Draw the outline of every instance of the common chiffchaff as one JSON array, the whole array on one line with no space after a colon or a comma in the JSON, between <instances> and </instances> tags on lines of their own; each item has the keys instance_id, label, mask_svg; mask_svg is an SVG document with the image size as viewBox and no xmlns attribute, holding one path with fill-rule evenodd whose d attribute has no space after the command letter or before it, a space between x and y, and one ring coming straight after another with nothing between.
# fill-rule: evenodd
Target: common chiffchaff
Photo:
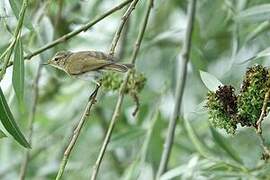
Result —
<instances>
[{"instance_id":1,"label":"common chiffchaff","mask_svg":"<svg viewBox=\"0 0 270 180\"><path fill-rule=\"evenodd\" d=\"M71 76L90 81L90 80L96 83L97 83L97 78L99 78L101 73L105 71L113 71L120 72L124 73L124 72L128 71L128 69L133 67L133 65L131 64L122 64L115 62L115 60L107 54L97 51L84 51L74 52L66 51L62 51L57 53L56 53L52 59L48 61L48 64L53 66L64 71Z\"/></svg>"}]
</instances>

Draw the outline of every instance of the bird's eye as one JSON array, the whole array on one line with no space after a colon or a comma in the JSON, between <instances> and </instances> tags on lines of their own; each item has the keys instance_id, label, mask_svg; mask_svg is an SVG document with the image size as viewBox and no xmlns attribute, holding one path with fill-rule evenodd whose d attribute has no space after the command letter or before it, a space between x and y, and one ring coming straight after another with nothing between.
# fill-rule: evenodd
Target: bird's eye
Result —
<instances>
[{"instance_id":1,"label":"bird's eye","mask_svg":"<svg viewBox=\"0 0 270 180\"><path fill-rule=\"evenodd\" d=\"M60 58L59 57L55 57L54 60L54 61L58 61Z\"/></svg>"}]
</instances>

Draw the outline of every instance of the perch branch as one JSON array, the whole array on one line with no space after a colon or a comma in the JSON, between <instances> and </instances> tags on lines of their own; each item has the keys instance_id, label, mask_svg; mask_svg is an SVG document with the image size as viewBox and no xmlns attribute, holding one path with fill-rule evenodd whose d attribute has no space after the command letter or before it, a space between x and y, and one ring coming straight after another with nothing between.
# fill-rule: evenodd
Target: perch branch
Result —
<instances>
[{"instance_id":1,"label":"perch branch","mask_svg":"<svg viewBox=\"0 0 270 180\"><path fill-rule=\"evenodd\" d=\"M33 129L33 125L35 118L36 111L38 99L39 91L38 85L41 73L42 68L42 64L39 64L36 77L35 78L33 84L33 102L30 113L29 118L28 126L29 135L28 140L30 145L32 145L32 139ZM30 157L30 150L29 148L26 152L23 163L21 165L20 180L24 180L25 178L26 173L28 164Z\"/></svg>"},{"instance_id":2,"label":"perch branch","mask_svg":"<svg viewBox=\"0 0 270 180\"><path fill-rule=\"evenodd\" d=\"M178 70L179 76L176 83L178 85L176 86L175 105L173 114L170 120L166 138L164 145L164 146L159 167L157 174L157 179L166 171L174 139L175 130L178 118L179 118L180 110L185 84L187 72L187 62L188 64L191 48L191 43L193 27L195 14L196 6L196 0L190 0L188 11L188 22L185 37L185 39L183 43L183 47L181 56L182 62L181 70L179 72Z\"/></svg>"},{"instance_id":3,"label":"perch branch","mask_svg":"<svg viewBox=\"0 0 270 180\"><path fill-rule=\"evenodd\" d=\"M102 161L108 145L114 128L118 117L120 113L121 108L124 97L124 91L126 87L128 80L130 72L131 71L129 71L124 80L120 88L119 93L118 99L111 119L108 130L107 129L106 135L97 159L92 171L91 180L96 180L99 170ZM130 60L132 64L135 64L136 58L138 54L141 44L146 28L148 21L151 9L153 6L153 1L155 0L149 0L149 2L145 16L136 41L132 55Z\"/></svg>"},{"instance_id":4,"label":"perch branch","mask_svg":"<svg viewBox=\"0 0 270 180\"><path fill-rule=\"evenodd\" d=\"M59 170L57 175L56 180L60 180L63 174L67 163L72 150L73 149L78 138L82 128L88 117L90 113L90 111L92 107L95 103L96 101L96 97L99 89L101 85L97 85L95 89L91 94L90 96L84 112L75 129L73 132L73 136L72 136L68 145L66 149L65 150L62 161L61 162Z\"/></svg>"}]
</instances>

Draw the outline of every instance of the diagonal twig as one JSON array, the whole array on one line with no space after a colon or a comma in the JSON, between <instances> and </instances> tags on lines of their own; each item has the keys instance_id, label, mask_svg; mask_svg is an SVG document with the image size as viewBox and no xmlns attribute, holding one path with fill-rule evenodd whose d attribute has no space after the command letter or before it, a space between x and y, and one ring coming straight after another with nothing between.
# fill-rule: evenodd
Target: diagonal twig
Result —
<instances>
[{"instance_id":1,"label":"diagonal twig","mask_svg":"<svg viewBox=\"0 0 270 180\"><path fill-rule=\"evenodd\" d=\"M123 28L132 12L135 8L139 0L133 0L124 14L121 19L122 21L119 26L117 31L113 39L111 47L109 53L109 54L112 58L114 55L115 49L120 38Z\"/></svg>"},{"instance_id":2,"label":"diagonal twig","mask_svg":"<svg viewBox=\"0 0 270 180\"><path fill-rule=\"evenodd\" d=\"M99 87L100 89L101 84L99 85L97 85L93 92L92 92L90 96L87 104L83 114L82 114L81 118L78 123L74 131L73 130L73 135L66 149L65 150L62 161L61 162L60 167L57 174L56 180L59 180L62 176L63 174L67 163L72 150L73 149L78 138L81 130L89 115L90 115L90 111L92 107L95 103L96 101L96 97L98 93Z\"/></svg>"},{"instance_id":3,"label":"diagonal twig","mask_svg":"<svg viewBox=\"0 0 270 180\"><path fill-rule=\"evenodd\" d=\"M166 137L159 167L156 178L158 179L162 174L166 171L174 139L174 137L177 121L179 117L182 99L184 90L187 73L187 66L189 59L191 47L191 41L192 37L193 27L195 16L196 4L196 0L190 0L189 4L188 13L188 21L183 47L181 56L182 62L181 70L178 71L179 76L176 83L177 84L176 88L175 103L173 114L169 122L169 125Z\"/></svg>"},{"instance_id":4,"label":"diagonal twig","mask_svg":"<svg viewBox=\"0 0 270 180\"><path fill-rule=\"evenodd\" d=\"M127 85L128 80L130 72L130 70L126 75L124 80L120 88L119 93L118 99L112 116L107 132L97 159L92 171L91 180L96 180L99 170L102 161L104 156L112 134L114 128L118 117L119 116L124 97L124 91ZM144 17L143 22L138 35L130 61L131 61L132 64L135 64L136 58L140 49L141 44L146 28L150 14L151 9L153 6L153 1L155 0L149 0L149 2L146 13Z\"/></svg>"}]
</instances>

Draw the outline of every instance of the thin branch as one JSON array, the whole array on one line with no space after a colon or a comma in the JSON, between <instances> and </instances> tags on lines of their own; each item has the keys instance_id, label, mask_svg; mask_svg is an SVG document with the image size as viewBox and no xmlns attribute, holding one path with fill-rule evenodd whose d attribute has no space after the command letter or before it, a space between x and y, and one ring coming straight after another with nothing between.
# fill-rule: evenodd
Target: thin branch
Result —
<instances>
[{"instance_id":1,"label":"thin branch","mask_svg":"<svg viewBox=\"0 0 270 180\"><path fill-rule=\"evenodd\" d=\"M128 19L124 26L123 30L122 31L120 39L118 45L119 43L118 48L116 52L116 55L115 56L117 57L116 60L120 60L123 59L124 55L125 55L125 51L127 46L127 39L128 39L127 37L129 29L130 23L130 19Z\"/></svg>"},{"instance_id":2,"label":"thin branch","mask_svg":"<svg viewBox=\"0 0 270 180\"><path fill-rule=\"evenodd\" d=\"M181 70L178 71L179 75L179 76L176 83L177 84L176 88L175 103L174 111L169 123L169 125L166 138L164 145L163 151L157 174L157 179L166 171L174 139L175 130L178 118L179 118L180 110L185 84L187 72L187 64L189 60L190 53L191 47L191 43L193 28L196 6L196 0L190 0L188 11L188 22L185 37L185 39L183 43L182 56L181 54L182 63Z\"/></svg>"},{"instance_id":3,"label":"thin branch","mask_svg":"<svg viewBox=\"0 0 270 180\"><path fill-rule=\"evenodd\" d=\"M109 10L95 19L82 26L78 29L66 34L42 47L33 52L29 54L24 57L25 60L29 60L33 57L55 46L61 43L65 42L78 34L84 31L86 31L97 23L113 13L121 9L132 1L133 0L125 0L125 1ZM7 67L12 66L13 64L13 62L9 62L7 65Z\"/></svg>"},{"instance_id":4,"label":"thin branch","mask_svg":"<svg viewBox=\"0 0 270 180\"><path fill-rule=\"evenodd\" d=\"M267 114L266 113L267 108L267 104L269 100L270 92L270 88L269 88L265 95L264 102L263 100L263 105L262 107L260 116L256 124L258 126L256 127L257 133L262 134L261 124L264 118Z\"/></svg>"},{"instance_id":5,"label":"thin branch","mask_svg":"<svg viewBox=\"0 0 270 180\"><path fill-rule=\"evenodd\" d=\"M102 146L95 164L92 171L91 180L96 180L99 170L102 161L108 145L114 128L118 117L119 116L124 97L124 91L127 85L128 79L130 74L130 70L126 75L124 80L120 88L119 93L118 99L109 126L104 140ZM141 44L146 28L150 14L151 9L153 6L153 1L155 0L149 0L149 2L145 16L136 41L130 62L135 65L136 58L140 49Z\"/></svg>"},{"instance_id":6,"label":"thin branch","mask_svg":"<svg viewBox=\"0 0 270 180\"><path fill-rule=\"evenodd\" d=\"M270 149L268 147L266 142L265 141L264 136L263 138L262 133L259 133L257 132L261 145L261 148L262 146L264 153L262 154L268 158L266 158L267 160L270 156Z\"/></svg>"},{"instance_id":7,"label":"thin branch","mask_svg":"<svg viewBox=\"0 0 270 180\"><path fill-rule=\"evenodd\" d=\"M116 153L114 152L116 151L110 151L110 154L113 166L112 164L113 168L114 167L118 174L121 174L123 171L123 166L122 168L121 163L118 158ZM102 138L105 138L105 134L107 127L108 124L105 119L106 119L103 112L101 107L96 107L96 112L98 116L100 116L101 127L104 134ZM102 96L101 94L100 96Z\"/></svg>"},{"instance_id":8,"label":"thin branch","mask_svg":"<svg viewBox=\"0 0 270 180\"><path fill-rule=\"evenodd\" d=\"M0 73L0 81L2 80L6 72L6 70L9 64L12 53L17 42L20 37L20 33L22 28L25 14L28 4L28 0L24 0L20 11L19 16L18 23L15 30L14 37L8 48L5 50L4 55L1 55L0 59L4 57L5 57L4 61L3 66Z\"/></svg>"},{"instance_id":9,"label":"thin branch","mask_svg":"<svg viewBox=\"0 0 270 180\"><path fill-rule=\"evenodd\" d=\"M42 64L40 63L38 67L37 74L34 80L33 85L33 102L29 117L28 128L29 134L28 141L31 146L32 144L32 142L33 126L35 118L36 111L38 99L39 93L39 89L38 85L42 69ZM20 180L24 180L25 178L26 173L29 160L30 156L30 151L29 148L26 152L23 163L21 165Z\"/></svg>"},{"instance_id":10,"label":"thin branch","mask_svg":"<svg viewBox=\"0 0 270 180\"><path fill-rule=\"evenodd\" d=\"M72 150L73 149L78 138L82 128L85 122L89 116L90 115L90 111L93 105L95 104L96 100L96 96L97 96L100 85L97 85L95 89L91 94L89 98L89 100L86 106L85 110L74 131L73 130L73 135L64 153L63 158L61 162L59 170L57 175L56 180L59 180L62 176L63 174L67 163Z\"/></svg>"},{"instance_id":11,"label":"thin branch","mask_svg":"<svg viewBox=\"0 0 270 180\"><path fill-rule=\"evenodd\" d=\"M121 19L122 21L119 26L117 31L113 39L111 47L109 53L109 54L112 58L114 55L115 49L119 40L120 37L123 29L128 19L132 12L135 8L139 0L133 0L132 2L124 14Z\"/></svg>"}]
</instances>

